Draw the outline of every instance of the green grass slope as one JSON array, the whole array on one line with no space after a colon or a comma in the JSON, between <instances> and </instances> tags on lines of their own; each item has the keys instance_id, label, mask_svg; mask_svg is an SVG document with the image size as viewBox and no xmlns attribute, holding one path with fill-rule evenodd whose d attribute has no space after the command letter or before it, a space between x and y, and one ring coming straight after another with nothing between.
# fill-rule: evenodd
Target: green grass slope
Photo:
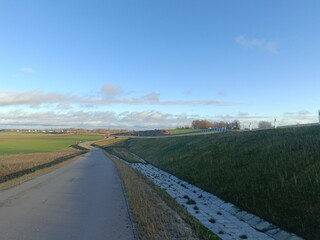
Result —
<instances>
[{"instance_id":1,"label":"green grass slope","mask_svg":"<svg viewBox=\"0 0 320 240\"><path fill-rule=\"evenodd\" d=\"M232 202L241 208L252 212L288 230L296 233L308 239L320 239L320 126L311 127L228 133L198 136L189 136L173 138L143 139L130 139L123 143L118 143L125 145L133 152L153 164L183 179L219 196L228 201Z\"/></svg>"}]
</instances>

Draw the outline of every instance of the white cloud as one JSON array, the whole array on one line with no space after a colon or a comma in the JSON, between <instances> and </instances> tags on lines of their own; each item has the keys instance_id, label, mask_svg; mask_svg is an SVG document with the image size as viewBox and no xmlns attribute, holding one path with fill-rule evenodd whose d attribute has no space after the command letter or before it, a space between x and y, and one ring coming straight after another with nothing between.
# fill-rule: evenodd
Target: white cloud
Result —
<instances>
[{"instance_id":1,"label":"white cloud","mask_svg":"<svg viewBox=\"0 0 320 240\"><path fill-rule=\"evenodd\" d=\"M8 106L21 105L38 106L44 104L65 104L73 101L71 97L66 96L56 93L45 93L39 90L35 90L33 91L20 92L12 91L6 91L0 92L0 106Z\"/></svg>"},{"instance_id":2,"label":"white cloud","mask_svg":"<svg viewBox=\"0 0 320 240\"><path fill-rule=\"evenodd\" d=\"M249 116L249 113L243 112L239 112L238 115L240 117L245 117Z\"/></svg>"},{"instance_id":3,"label":"white cloud","mask_svg":"<svg viewBox=\"0 0 320 240\"><path fill-rule=\"evenodd\" d=\"M132 93L125 93L120 86L111 84L103 86L96 94L79 96L75 96L51 92L45 92L40 90L28 91L0 91L0 109L9 109L12 111L5 114L5 111L0 112L0 126L8 128L20 128L25 127L30 128L33 126L37 128L58 128L62 127L105 128L132 128L137 129L164 128L182 126L191 124L192 120L200 117L197 115L175 114L168 114L157 111L135 111L134 106L146 106L147 110L151 106L233 106L237 103L209 99L183 100L162 100L160 93L153 92L140 96L131 97ZM127 111L119 113L96 109L103 109L112 105L122 105L133 106L131 111ZM72 109L82 109L82 111L72 111Z\"/></svg>"},{"instance_id":4,"label":"white cloud","mask_svg":"<svg viewBox=\"0 0 320 240\"><path fill-rule=\"evenodd\" d=\"M29 67L22 67L18 70L21 72L30 74L35 73L35 70L33 68Z\"/></svg>"},{"instance_id":5,"label":"white cloud","mask_svg":"<svg viewBox=\"0 0 320 240\"><path fill-rule=\"evenodd\" d=\"M183 105L200 106L208 105L217 106L232 106L237 105L237 103L215 100L189 100L191 101L177 100L166 101L160 99L160 93L152 92L146 95L138 97L131 97L119 95L121 90L115 86L102 87L105 95L99 95L87 97L83 96L70 96L57 93L46 93L40 90L22 92L12 91L0 91L0 106L17 106L21 105L34 106L40 106L46 104L51 104L61 106L62 108L66 108L73 104L74 105L78 105L87 108L95 106L105 106L118 104L127 105L148 105L171 106L185 106Z\"/></svg>"},{"instance_id":6,"label":"white cloud","mask_svg":"<svg viewBox=\"0 0 320 240\"><path fill-rule=\"evenodd\" d=\"M283 118L287 120L293 121L301 123L305 123L316 122L317 120L317 112L313 113L307 110L299 110L301 111L293 112L287 112L283 113Z\"/></svg>"},{"instance_id":7,"label":"white cloud","mask_svg":"<svg viewBox=\"0 0 320 240\"><path fill-rule=\"evenodd\" d=\"M164 105L168 106L172 105L172 106L176 105L195 106L206 106L204 105L210 106L208 105L215 106L232 106L239 105L239 103L225 101L215 100L191 100L189 101L162 101L160 105Z\"/></svg>"},{"instance_id":8,"label":"white cloud","mask_svg":"<svg viewBox=\"0 0 320 240\"><path fill-rule=\"evenodd\" d=\"M275 43L271 41L267 41L263 39L253 38L254 39L249 39L244 36L238 36L235 38L235 42L238 44L243 46L247 48L257 48L274 54L278 52L277 46L276 43Z\"/></svg>"},{"instance_id":9,"label":"white cloud","mask_svg":"<svg viewBox=\"0 0 320 240\"><path fill-rule=\"evenodd\" d=\"M298 113L298 115L302 116L311 115L312 113L307 110L300 110Z\"/></svg>"},{"instance_id":10,"label":"white cloud","mask_svg":"<svg viewBox=\"0 0 320 240\"><path fill-rule=\"evenodd\" d=\"M286 116L292 116L296 113L292 112L284 112L283 115Z\"/></svg>"},{"instance_id":11,"label":"white cloud","mask_svg":"<svg viewBox=\"0 0 320 240\"><path fill-rule=\"evenodd\" d=\"M25 110L14 110L6 112L0 112L0 124L1 128L66 128L71 127L92 129L97 128L138 129L158 129L175 128L181 126L190 125L193 120L198 119L206 119L210 121L227 121L240 120L242 127L248 128L251 122L253 127L257 127L260 120L273 122L273 116L268 116L256 115L244 112L240 112L234 115L230 114L223 115L203 116L191 114L173 114L156 111L126 111L118 113L113 111L93 111L89 110L73 111L43 111L38 109L32 112ZM317 114L303 115L301 111L291 114L286 113L277 117L278 126L296 124L311 123L317 121Z\"/></svg>"},{"instance_id":12,"label":"white cloud","mask_svg":"<svg viewBox=\"0 0 320 240\"><path fill-rule=\"evenodd\" d=\"M26 111L17 110L6 113L0 113L0 125L4 128L65 128L70 127L89 128L107 128L140 129L153 129L174 128L178 126L190 125L195 116L190 116L183 114L168 114L157 111L124 112L118 113L107 111L100 112L96 111L71 111L64 113L57 113L53 111L31 113Z\"/></svg>"},{"instance_id":13,"label":"white cloud","mask_svg":"<svg viewBox=\"0 0 320 240\"><path fill-rule=\"evenodd\" d=\"M121 93L122 91L121 87L115 84L107 84L102 87L102 92L108 97L113 97Z\"/></svg>"}]
</instances>

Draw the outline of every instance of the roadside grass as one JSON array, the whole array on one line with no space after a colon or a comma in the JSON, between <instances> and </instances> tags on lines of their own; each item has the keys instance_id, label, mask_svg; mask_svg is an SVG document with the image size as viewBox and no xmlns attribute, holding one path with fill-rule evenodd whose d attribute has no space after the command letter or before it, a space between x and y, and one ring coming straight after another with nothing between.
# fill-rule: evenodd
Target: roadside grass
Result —
<instances>
[{"instance_id":1,"label":"roadside grass","mask_svg":"<svg viewBox=\"0 0 320 240\"><path fill-rule=\"evenodd\" d=\"M217 195L223 199L231 202L243 209L254 213L287 230L302 236L307 239L320 239L320 126L266 130L247 132L234 132L195 136L187 136L172 138L132 139L118 143L116 147L126 147L132 152L140 156L145 160L166 171L178 177Z\"/></svg>"},{"instance_id":2,"label":"roadside grass","mask_svg":"<svg viewBox=\"0 0 320 240\"><path fill-rule=\"evenodd\" d=\"M59 135L53 134L12 134L0 133L0 156L5 155L18 154L37 153L50 152L58 150L65 149L74 144L86 141L92 141L101 139L104 136L100 135L86 134L81 135L69 134L63 134Z\"/></svg>"},{"instance_id":3,"label":"roadside grass","mask_svg":"<svg viewBox=\"0 0 320 240\"><path fill-rule=\"evenodd\" d=\"M209 240L218 240L219 238L213 234L207 229L200 224L197 220L190 216L184 208L177 203L165 192L139 173L115 158L111 154L106 153L114 162L118 169L124 184L129 203L130 208L137 226L140 239L144 240L155 239L166 239L170 240L179 239L185 239L194 240L198 239Z\"/></svg>"}]
</instances>

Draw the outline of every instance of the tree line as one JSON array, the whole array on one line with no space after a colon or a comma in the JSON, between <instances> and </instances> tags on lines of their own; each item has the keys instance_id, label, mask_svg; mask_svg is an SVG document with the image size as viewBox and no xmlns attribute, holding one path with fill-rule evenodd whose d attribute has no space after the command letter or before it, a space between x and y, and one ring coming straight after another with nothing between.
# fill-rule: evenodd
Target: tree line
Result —
<instances>
[{"instance_id":1,"label":"tree line","mask_svg":"<svg viewBox=\"0 0 320 240\"><path fill-rule=\"evenodd\" d=\"M216 128L235 129L235 130L240 129L241 125L239 120L235 120L231 122L221 121L217 121L211 122L207 120L194 120L191 125L192 128L195 129L201 129Z\"/></svg>"},{"instance_id":2,"label":"tree line","mask_svg":"<svg viewBox=\"0 0 320 240\"><path fill-rule=\"evenodd\" d=\"M196 129L200 129L219 128L223 128L228 129L239 130L241 127L241 123L239 120L235 120L231 122L223 121L213 121L213 122L206 120L194 120L193 122L192 120L191 128ZM259 121L258 124L258 128L263 129L271 128L273 127L271 123L272 122L264 121ZM186 126L185 126L184 128L190 128Z\"/></svg>"}]
</instances>

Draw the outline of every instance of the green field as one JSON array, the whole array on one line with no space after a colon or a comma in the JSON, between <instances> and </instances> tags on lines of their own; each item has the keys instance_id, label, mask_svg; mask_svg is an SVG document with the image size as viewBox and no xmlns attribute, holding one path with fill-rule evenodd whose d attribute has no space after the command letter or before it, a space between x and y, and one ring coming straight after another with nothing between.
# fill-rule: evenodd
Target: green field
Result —
<instances>
[{"instance_id":1,"label":"green field","mask_svg":"<svg viewBox=\"0 0 320 240\"><path fill-rule=\"evenodd\" d=\"M100 139L104 136L100 135L94 135L86 134L82 135L68 134L63 134L59 135L55 134L16 134L0 133L0 156L3 155L19 154L34 153L49 152L63 149L67 148L73 144L85 141L91 141Z\"/></svg>"},{"instance_id":2,"label":"green field","mask_svg":"<svg viewBox=\"0 0 320 240\"><path fill-rule=\"evenodd\" d=\"M320 239L320 126L310 127L266 130L247 132L235 132L196 136L188 136L173 138L143 139L130 139L120 145L126 146L133 152L153 164L185 180L219 196L224 199L234 203L241 208L257 214L289 231L294 232L308 239Z\"/></svg>"}]
</instances>

